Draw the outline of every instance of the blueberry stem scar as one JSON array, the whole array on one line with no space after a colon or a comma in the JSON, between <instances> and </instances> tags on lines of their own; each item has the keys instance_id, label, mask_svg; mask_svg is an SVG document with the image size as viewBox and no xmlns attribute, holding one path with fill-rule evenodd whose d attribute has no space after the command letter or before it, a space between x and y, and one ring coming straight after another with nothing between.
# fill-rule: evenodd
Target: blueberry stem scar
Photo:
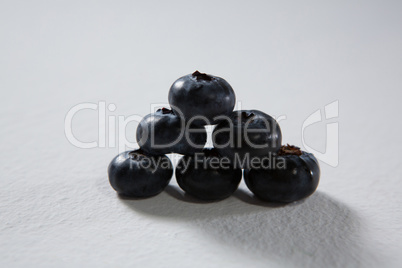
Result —
<instances>
[{"instance_id":1,"label":"blueberry stem scar","mask_svg":"<svg viewBox=\"0 0 402 268\"><path fill-rule=\"evenodd\" d=\"M287 144L282 146L281 147L278 153L279 156L290 155L295 155L299 156L302 155L300 148L292 145Z\"/></svg>"},{"instance_id":2,"label":"blueberry stem scar","mask_svg":"<svg viewBox=\"0 0 402 268\"><path fill-rule=\"evenodd\" d=\"M207 81L211 81L212 79L212 77L205 73L201 73L197 70L191 75L196 78L197 81L202 80Z\"/></svg>"},{"instance_id":3,"label":"blueberry stem scar","mask_svg":"<svg viewBox=\"0 0 402 268\"><path fill-rule=\"evenodd\" d=\"M158 109L158 111L162 111L162 114L169 114L173 113L172 110L165 108L161 108L163 109Z\"/></svg>"}]
</instances>

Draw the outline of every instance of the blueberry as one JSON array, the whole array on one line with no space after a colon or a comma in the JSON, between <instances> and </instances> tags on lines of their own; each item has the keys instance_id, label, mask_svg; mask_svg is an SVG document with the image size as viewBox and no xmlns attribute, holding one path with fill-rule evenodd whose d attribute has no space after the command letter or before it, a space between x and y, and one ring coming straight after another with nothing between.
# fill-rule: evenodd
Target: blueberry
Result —
<instances>
[{"instance_id":1,"label":"blueberry","mask_svg":"<svg viewBox=\"0 0 402 268\"><path fill-rule=\"evenodd\" d=\"M227 119L218 124L213 131L212 138L214 146L222 156L225 156L232 160L235 164L241 164L242 169L249 166L249 161L255 158L268 157L269 155L278 151L280 147L282 138L281 129L275 119L268 115L258 110L241 110L232 112Z\"/></svg>"},{"instance_id":2,"label":"blueberry","mask_svg":"<svg viewBox=\"0 0 402 268\"><path fill-rule=\"evenodd\" d=\"M139 150L134 151L126 151L116 156L111 162L108 168L109 181L112 187L121 195L132 197L148 197L156 195L163 191L168 184L173 174L173 168L170 160L166 155L156 156L151 156Z\"/></svg>"},{"instance_id":3,"label":"blueberry","mask_svg":"<svg viewBox=\"0 0 402 268\"><path fill-rule=\"evenodd\" d=\"M136 136L138 144L142 150L152 154L165 154L169 153L192 154L198 151L202 151L203 148L206 142L207 136L205 128L203 126L189 125L187 124L177 116L169 109L164 108L156 111L156 113L145 116L138 126Z\"/></svg>"},{"instance_id":4,"label":"blueberry","mask_svg":"<svg viewBox=\"0 0 402 268\"><path fill-rule=\"evenodd\" d=\"M227 81L222 78L196 71L192 74L184 76L176 80L171 87L169 93L169 102L174 112L188 121L195 116L200 116L204 117L209 121L201 120L195 120L192 122L199 124L215 124L220 120L214 118L223 115L227 115L232 112L235 104L235 94L232 88Z\"/></svg>"},{"instance_id":5,"label":"blueberry","mask_svg":"<svg viewBox=\"0 0 402 268\"><path fill-rule=\"evenodd\" d=\"M248 169L244 170L244 178L247 186L256 197L266 201L282 203L287 203L299 200L310 196L316 189L319 183L320 171L319 165L317 160L313 154L301 151L297 146L282 146L280 151L271 164L276 163L269 167L263 168Z\"/></svg>"},{"instance_id":6,"label":"blueberry","mask_svg":"<svg viewBox=\"0 0 402 268\"><path fill-rule=\"evenodd\" d=\"M242 173L241 169L235 169L229 165L229 159L222 160L222 158L215 149L205 148L202 153L197 153L192 156L184 156L179 162L176 168L176 176L179 186L187 193L199 199L211 201L224 199L228 197L237 189L242 177Z\"/></svg>"}]
</instances>

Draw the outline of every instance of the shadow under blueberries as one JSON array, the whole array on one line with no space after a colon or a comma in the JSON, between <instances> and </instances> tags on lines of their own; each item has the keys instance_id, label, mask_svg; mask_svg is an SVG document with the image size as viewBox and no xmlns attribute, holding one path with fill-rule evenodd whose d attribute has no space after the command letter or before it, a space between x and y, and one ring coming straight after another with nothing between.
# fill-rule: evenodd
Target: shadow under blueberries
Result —
<instances>
[{"instance_id":1,"label":"shadow under blueberries","mask_svg":"<svg viewBox=\"0 0 402 268\"><path fill-rule=\"evenodd\" d=\"M317 192L308 198L299 202L286 205L282 204L269 204L254 198L251 193L239 188L233 196L222 201L209 203L199 201L183 193L177 186L169 185L163 194L148 199L132 200L125 198L119 200L137 212L161 217L179 219L184 221L208 234L212 240L217 240L226 244L234 250L238 250L245 254L251 254L262 260L270 259L282 264L307 267L352 267L359 266L360 260L370 258L370 254L364 250L360 235L360 221L356 214L345 205L335 200L323 193Z\"/></svg>"}]
</instances>

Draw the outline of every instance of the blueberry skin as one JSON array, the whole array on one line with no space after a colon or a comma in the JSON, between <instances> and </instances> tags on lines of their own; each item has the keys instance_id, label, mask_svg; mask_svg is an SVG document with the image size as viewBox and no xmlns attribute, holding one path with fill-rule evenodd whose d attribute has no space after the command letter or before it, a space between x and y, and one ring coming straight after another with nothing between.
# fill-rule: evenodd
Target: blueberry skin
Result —
<instances>
[{"instance_id":1,"label":"blueberry skin","mask_svg":"<svg viewBox=\"0 0 402 268\"><path fill-rule=\"evenodd\" d=\"M276 120L270 116L258 110L240 110L232 112L229 116L229 121L225 120L218 124L215 128L212 135L213 144L220 154L229 158L236 163L238 163L239 158L242 162L248 154L250 160L252 158L268 157L270 153L275 153L281 148L282 136L280 127ZM248 162L244 162L243 168L249 167Z\"/></svg>"},{"instance_id":2,"label":"blueberry skin","mask_svg":"<svg viewBox=\"0 0 402 268\"><path fill-rule=\"evenodd\" d=\"M233 111L236 99L234 91L227 81L222 78L216 76L203 74L197 72L184 76L176 80L171 87L168 96L169 102L172 108L177 115L184 117L185 120L188 121L195 116L205 116L210 122L206 122L203 120L195 120L194 123L206 125L209 124L216 124L219 120L214 120L215 116L226 115Z\"/></svg>"},{"instance_id":3,"label":"blueberry skin","mask_svg":"<svg viewBox=\"0 0 402 268\"><path fill-rule=\"evenodd\" d=\"M244 169L244 179L248 188L253 192L255 196L265 201L283 203L290 203L307 197L314 193L318 186L320 175L320 170L318 162L314 155L310 153L302 152L302 156L292 155L277 156L275 162L283 161L285 168L275 167L277 168Z\"/></svg>"},{"instance_id":4,"label":"blueberry skin","mask_svg":"<svg viewBox=\"0 0 402 268\"><path fill-rule=\"evenodd\" d=\"M130 197L142 198L154 196L163 191L168 184L173 174L173 168L170 160L166 155L156 156L148 155L139 150L134 151L126 151L116 156L111 162L108 168L109 181L113 189L122 195Z\"/></svg>"},{"instance_id":5,"label":"blueberry skin","mask_svg":"<svg viewBox=\"0 0 402 268\"><path fill-rule=\"evenodd\" d=\"M175 172L178 185L188 194L202 200L211 201L223 200L231 195L237 189L242 177L242 170L227 166L227 168L220 168L211 163L211 161L219 161L220 157L213 149L205 149L203 154L197 154L193 156L185 156L179 161Z\"/></svg>"},{"instance_id":6,"label":"blueberry skin","mask_svg":"<svg viewBox=\"0 0 402 268\"><path fill-rule=\"evenodd\" d=\"M184 121L183 121L170 110L163 108L165 109L160 109L154 114L150 114L144 117L137 127L136 137L138 144L142 150L151 154L159 155L162 154L174 153L183 154L193 154L202 150L207 140L207 136L205 128L201 126L192 125L189 132L185 132L186 125ZM152 144L152 135L154 135L154 144ZM189 140L186 136L186 133L189 135ZM183 134L180 139L181 132Z\"/></svg>"}]
</instances>

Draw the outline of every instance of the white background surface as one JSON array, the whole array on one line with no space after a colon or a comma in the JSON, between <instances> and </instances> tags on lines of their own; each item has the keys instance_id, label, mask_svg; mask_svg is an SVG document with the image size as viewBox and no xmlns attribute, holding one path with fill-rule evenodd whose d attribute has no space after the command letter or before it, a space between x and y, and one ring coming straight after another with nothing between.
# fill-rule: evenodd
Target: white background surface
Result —
<instances>
[{"instance_id":1,"label":"white background surface","mask_svg":"<svg viewBox=\"0 0 402 268\"><path fill-rule=\"evenodd\" d=\"M402 6L400 1L152 1L146 3L131 1L2 1L0 5L0 88L1 92L0 165L0 267L64 267L79 266L100 267L185 266L202 267L279 267L283 266L322 267L371 267L376 266L397 267L402 264L401 203L402 199L401 136L400 106L402 79ZM147 115L152 103L166 103L169 88L175 79L196 70L224 77L232 85L244 109L260 109L274 116L287 115L281 123L284 141L301 146L301 126L308 115L338 99L340 117L331 121L339 123L339 166L333 168L321 162L322 174L318 192L303 202L282 207L270 207L253 199L243 184L233 197L218 203L202 204L184 196L173 179L168 189L157 197L144 200L122 200L109 186L106 170L110 161L118 152L118 148L107 144L106 148L80 149L69 143L64 134L64 119L70 108L79 103L104 101L115 104L118 109L107 116ZM87 110L75 115L73 123L74 134L82 141L97 140L98 118L96 111ZM325 151L326 125L322 122L306 129L306 143L320 151ZM135 123L130 123L126 129L128 140L135 141Z\"/></svg>"}]
</instances>

